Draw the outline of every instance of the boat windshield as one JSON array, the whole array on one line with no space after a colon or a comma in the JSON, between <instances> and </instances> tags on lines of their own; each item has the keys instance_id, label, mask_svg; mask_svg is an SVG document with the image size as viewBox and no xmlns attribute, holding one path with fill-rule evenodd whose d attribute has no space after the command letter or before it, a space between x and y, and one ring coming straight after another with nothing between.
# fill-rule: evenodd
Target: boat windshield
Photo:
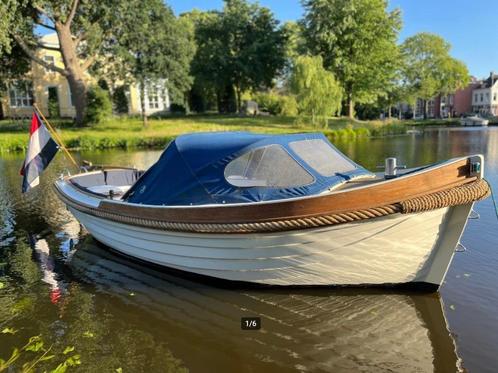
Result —
<instances>
[{"instance_id":1,"label":"boat windshield","mask_svg":"<svg viewBox=\"0 0 498 373\"><path fill-rule=\"evenodd\" d=\"M314 181L314 177L308 172L280 145L271 145L254 149L235 159L226 166L224 174L228 182L232 185L239 187L294 187L308 185Z\"/></svg>"}]
</instances>

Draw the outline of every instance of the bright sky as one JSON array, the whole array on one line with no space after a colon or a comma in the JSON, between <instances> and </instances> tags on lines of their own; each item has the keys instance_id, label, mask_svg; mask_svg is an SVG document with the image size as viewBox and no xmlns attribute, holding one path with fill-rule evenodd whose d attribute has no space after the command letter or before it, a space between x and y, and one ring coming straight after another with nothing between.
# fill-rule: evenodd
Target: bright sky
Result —
<instances>
[{"instance_id":1,"label":"bright sky","mask_svg":"<svg viewBox=\"0 0 498 373\"><path fill-rule=\"evenodd\" d=\"M406 37L422 31L438 33L453 45L452 55L464 61L472 74L479 78L487 77L492 70L498 72L498 0L390 0L390 8L399 7L402 11L404 25L401 34L401 41ZM260 4L270 8L281 21L296 20L302 16L302 8L299 0L259 0ZM218 9L222 7L223 0L166 0L177 14L196 8L203 10Z\"/></svg>"}]
</instances>

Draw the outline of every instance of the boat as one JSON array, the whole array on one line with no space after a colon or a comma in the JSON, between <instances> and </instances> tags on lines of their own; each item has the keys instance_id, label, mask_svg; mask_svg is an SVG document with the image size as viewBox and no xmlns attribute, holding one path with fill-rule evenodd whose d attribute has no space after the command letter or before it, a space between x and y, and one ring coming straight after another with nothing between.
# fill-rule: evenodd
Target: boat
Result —
<instances>
[{"instance_id":1,"label":"boat","mask_svg":"<svg viewBox=\"0 0 498 373\"><path fill-rule=\"evenodd\" d=\"M489 122L489 120L478 116L470 116L468 117L462 117L461 120L461 125L464 126L488 126Z\"/></svg>"},{"instance_id":2,"label":"boat","mask_svg":"<svg viewBox=\"0 0 498 373\"><path fill-rule=\"evenodd\" d=\"M475 201L486 198L491 192L483 177L484 161L482 155L471 155L403 171L392 158L387 159L384 175L373 173L346 157L320 133L277 135L263 135L239 132L189 134L179 136L168 145L157 162L145 171L132 168L102 168L60 178L55 183L55 190L68 209L95 239L118 252L142 261L210 278L263 285L290 286L387 286L406 284L436 291L442 283Z\"/></svg>"}]
</instances>

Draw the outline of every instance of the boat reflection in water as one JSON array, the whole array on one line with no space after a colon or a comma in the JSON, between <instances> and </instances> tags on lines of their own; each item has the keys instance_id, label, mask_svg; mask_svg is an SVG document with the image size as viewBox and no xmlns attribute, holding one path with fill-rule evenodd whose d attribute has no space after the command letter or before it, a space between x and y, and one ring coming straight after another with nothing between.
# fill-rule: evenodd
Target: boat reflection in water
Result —
<instances>
[{"instance_id":1,"label":"boat reflection in water","mask_svg":"<svg viewBox=\"0 0 498 373\"><path fill-rule=\"evenodd\" d=\"M69 262L73 279L95 288L98 297L103 298L112 312L129 321L133 326L151 334L158 343L166 343L175 357L181 360L192 371L314 371L432 371L456 371L459 364L453 341L447 329L439 297L434 294L406 293L384 290L266 288L262 289L220 288L146 266L114 254L89 237L77 245L77 249ZM241 331L240 318L246 316L260 316L263 328L258 331Z\"/></svg>"}]
</instances>

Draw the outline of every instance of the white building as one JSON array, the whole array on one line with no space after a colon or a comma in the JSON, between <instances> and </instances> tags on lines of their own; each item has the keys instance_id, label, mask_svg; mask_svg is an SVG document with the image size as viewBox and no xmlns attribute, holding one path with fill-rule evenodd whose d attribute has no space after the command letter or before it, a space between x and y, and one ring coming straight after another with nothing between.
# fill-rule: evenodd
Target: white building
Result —
<instances>
[{"instance_id":1,"label":"white building","mask_svg":"<svg viewBox=\"0 0 498 373\"><path fill-rule=\"evenodd\" d=\"M484 80L473 90L472 95L472 106L473 112L477 113L481 115L487 115L498 116L498 74L491 73L488 79Z\"/></svg>"}]
</instances>

